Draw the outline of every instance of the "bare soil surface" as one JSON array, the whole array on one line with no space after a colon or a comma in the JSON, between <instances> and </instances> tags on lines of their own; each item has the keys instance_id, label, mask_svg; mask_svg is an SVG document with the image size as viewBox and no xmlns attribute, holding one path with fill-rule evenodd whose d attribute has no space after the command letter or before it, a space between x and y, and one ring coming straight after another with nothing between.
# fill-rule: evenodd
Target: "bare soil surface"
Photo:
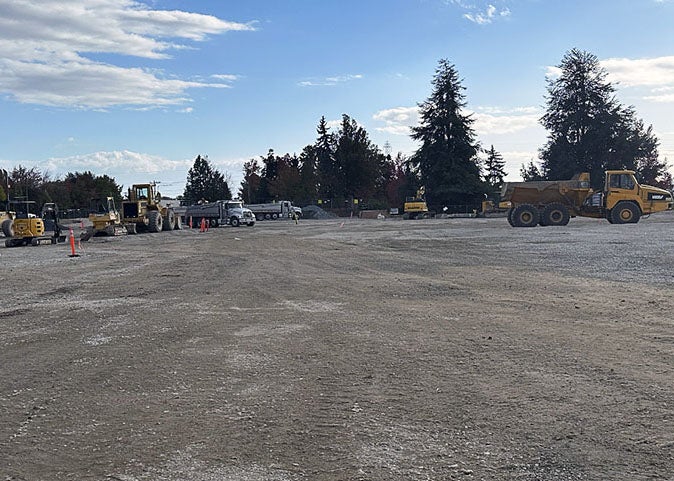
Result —
<instances>
[{"instance_id":1,"label":"bare soil surface","mask_svg":"<svg viewBox=\"0 0 674 481\"><path fill-rule=\"evenodd\" d=\"M71 259L68 244L0 249L0 481L31 480L205 481L210 480L674 480L674 214L666 212L623 227L592 219L574 219L564 228L512 229L503 218L408 221L381 220L275 221L249 227L190 230L91 240Z\"/></svg>"}]
</instances>

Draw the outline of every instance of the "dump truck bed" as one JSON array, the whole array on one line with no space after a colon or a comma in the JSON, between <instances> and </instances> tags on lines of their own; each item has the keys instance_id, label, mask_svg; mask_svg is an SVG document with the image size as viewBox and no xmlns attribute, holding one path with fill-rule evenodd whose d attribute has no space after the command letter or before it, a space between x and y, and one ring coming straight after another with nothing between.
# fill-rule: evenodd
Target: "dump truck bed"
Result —
<instances>
[{"instance_id":1,"label":"dump truck bed","mask_svg":"<svg viewBox=\"0 0 674 481\"><path fill-rule=\"evenodd\" d=\"M541 181L519 182L509 182L504 185L501 194L501 201L509 201L513 204L528 204L537 205L548 204L558 202L576 209L580 207L591 191L588 174L580 174L571 180L559 181Z\"/></svg>"}]
</instances>

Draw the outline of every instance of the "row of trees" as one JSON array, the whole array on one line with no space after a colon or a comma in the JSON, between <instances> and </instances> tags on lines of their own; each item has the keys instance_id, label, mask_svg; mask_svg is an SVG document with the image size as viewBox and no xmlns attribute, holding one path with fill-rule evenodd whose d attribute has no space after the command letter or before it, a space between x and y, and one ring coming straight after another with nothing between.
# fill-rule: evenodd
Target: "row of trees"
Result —
<instances>
[{"instance_id":1,"label":"row of trees","mask_svg":"<svg viewBox=\"0 0 674 481\"><path fill-rule=\"evenodd\" d=\"M91 172L81 172L69 173L62 179L51 179L49 175L40 171L36 168L28 168L20 165L9 171L4 170L0 171L0 201L13 200L28 200L35 201L40 205L46 202L57 202L61 210L87 208L92 199L108 196L114 196L117 202L121 200L121 188L112 177L95 175Z\"/></svg>"},{"instance_id":2,"label":"row of trees","mask_svg":"<svg viewBox=\"0 0 674 481\"><path fill-rule=\"evenodd\" d=\"M323 116L318 123L315 141L303 148L300 154L277 155L271 148L267 154L244 163L244 178L238 194L248 204L288 198L300 204L313 203L321 199L337 205L355 205L356 199L371 207L399 206L421 186L425 186L428 204L436 210L444 206L474 204L497 191L505 177L503 156L492 146L485 150L478 141L473 126L474 118L466 112L465 90L454 65L442 58L433 77L431 95L420 106L420 124L411 130L411 137L419 143L419 148L409 157L399 154L393 157L372 143L366 130L348 115L344 115L336 132L332 132ZM540 120L548 132L548 139L539 152L539 160L522 166L521 175L526 180L551 180L568 179L578 172L590 172L594 188L601 187L604 169L631 169L638 173L643 182L672 189L672 178L658 154L659 142L651 128L637 118L634 108L622 106L615 97L616 88L606 80L607 74L593 54L574 49L565 54L559 66L560 76L548 80L545 113ZM112 194L119 199L121 190L112 177L95 175L90 172L67 174L63 180L52 180L45 174L19 166L0 179L0 201L8 196L25 197L39 202L56 201L65 209L86 207L91 198ZM207 157L198 156L189 172L183 197L189 202L232 198L228 177L212 167Z\"/></svg>"}]
</instances>

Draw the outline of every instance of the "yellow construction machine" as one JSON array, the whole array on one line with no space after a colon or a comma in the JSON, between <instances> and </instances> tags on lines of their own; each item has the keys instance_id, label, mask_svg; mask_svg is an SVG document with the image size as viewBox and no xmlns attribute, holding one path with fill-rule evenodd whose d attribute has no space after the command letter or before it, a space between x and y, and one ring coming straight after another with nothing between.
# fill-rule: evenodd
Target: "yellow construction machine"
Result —
<instances>
[{"instance_id":1,"label":"yellow construction machine","mask_svg":"<svg viewBox=\"0 0 674 481\"><path fill-rule=\"evenodd\" d=\"M13 220L16 212L8 211L0 211L0 229L5 237L8 238L13 237Z\"/></svg>"},{"instance_id":2,"label":"yellow construction machine","mask_svg":"<svg viewBox=\"0 0 674 481\"><path fill-rule=\"evenodd\" d=\"M127 234L127 230L122 223L120 214L115 205L114 197L108 197L103 198L92 201L92 207L88 218L92 225L82 232L81 237L81 241L87 241L94 236L115 236Z\"/></svg>"},{"instance_id":3,"label":"yellow construction machine","mask_svg":"<svg viewBox=\"0 0 674 481\"><path fill-rule=\"evenodd\" d=\"M505 183L501 193L501 201L509 201L513 204L508 216L508 221L513 227L558 226L566 225L571 217L580 216L607 219L610 224L638 223L641 216L672 209L673 205L672 194L666 190L642 184L637 181L634 170L610 170L605 172L603 189L596 191L590 188L590 173L578 173L573 179L564 181L542 181Z\"/></svg>"},{"instance_id":4,"label":"yellow construction machine","mask_svg":"<svg viewBox=\"0 0 674 481\"><path fill-rule=\"evenodd\" d=\"M45 203L39 216L35 213L37 204L33 201L13 201L16 213L13 222L13 236L5 240L5 247L13 247L30 244L34 246L40 245L44 241L48 241L52 244L65 241L66 236L61 234L62 230L58 216L58 208L56 204L52 203Z\"/></svg>"},{"instance_id":5,"label":"yellow construction machine","mask_svg":"<svg viewBox=\"0 0 674 481\"><path fill-rule=\"evenodd\" d=\"M126 199L122 201L122 222L130 234L135 234L138 230L143 231L156 232L181 229L182 225L180 216L176 215L173 209L161 204L161 195L156 189L156 183L149 183L145 184L134 184L128 190Z\"/></svg>"},{"instance_id":6,"label":"yellow construction machine","mask_svg":"<svg viewBox=\"0 0 674 481\"><path fill-rule=\"evenodd\" d=\"M424 219L432 216L432 214L429 210L425 198L425 187L423 186L416 191L416 196L406 198L403 208L403 219Z\"/></svg>"}]
</instances>

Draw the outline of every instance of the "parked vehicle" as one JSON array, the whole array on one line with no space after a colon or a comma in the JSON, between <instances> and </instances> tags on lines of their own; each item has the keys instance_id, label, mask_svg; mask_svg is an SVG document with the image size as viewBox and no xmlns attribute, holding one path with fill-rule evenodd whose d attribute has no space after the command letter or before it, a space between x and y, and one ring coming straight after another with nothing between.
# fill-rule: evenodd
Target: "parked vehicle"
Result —
<instances>
[{"instance_id":1,"label":"parked vehicle","mask_svg":"<svg viewBox=\"0 0 674 481\"><path fill-rule=\"evenodd\" d=\"M283 201L260 204L249 204L245 206L253 212L257 220L274 220L283 218L287 219L294 218L300 218L302 215L302 209L292 205L291 201Z\"/></svg>"},{"instance_id":2,"label":"parked vehicle","mask_svg":"<svg viewBox=\"0 0 674 481\"><path fill-rule=\"evenodd\" d=\"M176 216L174 210L166 206L161 203L161 195L157 192L155 183L148 183L146 184L134 184L128 189L127 196L122 202L121 220L129 233L134 234L139 231L159 232L163 230L178 230L182 228L179 216Z\"/></svg>"},{"instance_id":3,"label":"parked vehicle","mask_svg":"<svg viewBox=\"0 0 674 481\"><path fill-rule=\"evenodd\" d=\"M541 181L506 183L501 192L502 201L511 201L512 207L508 214L508 221L514 227L555 226L568 224L570 217L580 216L606 219L613 224L637 223L641 216L672 209L672 194L666 190L637 183L634 171L624 170L610 170L605 172L605 176L603 190L593 191L590 186L590 173L577 174L573 179L565 181Z\"/></svg>"},{"instance_id":4,"label":"parked vehicle","mask_svg":"<svg viewBox=\"0 0 674 481\"><path fill-rule=\"evenodd\" d=\"M216 227L220 225L230 225L234 227L238 227L242 224L252 227L255 223L255 217L253 213L250 209L243 207L242 201L230 200L220 200L215 202L192 205L186 208L183 219L185 224L189 224L191 219L193 227L199 227L202 218L209 223L209 227Z\"/></svg>"},{"instance_id":5,"label":"parked vehicle","mask_svg":"<svg viewBox=\"0 0 674 481\"><path fill-rule=\"evenodd\" d=\"M36 213L37 205L35 201L16 201L11 203L14 207L16 214L13 220L13 236L5 239L5 247L15 247L25 245L29 245L38 246L44 241L54 244L61 242L65 242L66 236L61 233L63 229L59 221L58 208L55 203L45 203L41 210L39 218Z\"/></svg>"}]
</instances>

